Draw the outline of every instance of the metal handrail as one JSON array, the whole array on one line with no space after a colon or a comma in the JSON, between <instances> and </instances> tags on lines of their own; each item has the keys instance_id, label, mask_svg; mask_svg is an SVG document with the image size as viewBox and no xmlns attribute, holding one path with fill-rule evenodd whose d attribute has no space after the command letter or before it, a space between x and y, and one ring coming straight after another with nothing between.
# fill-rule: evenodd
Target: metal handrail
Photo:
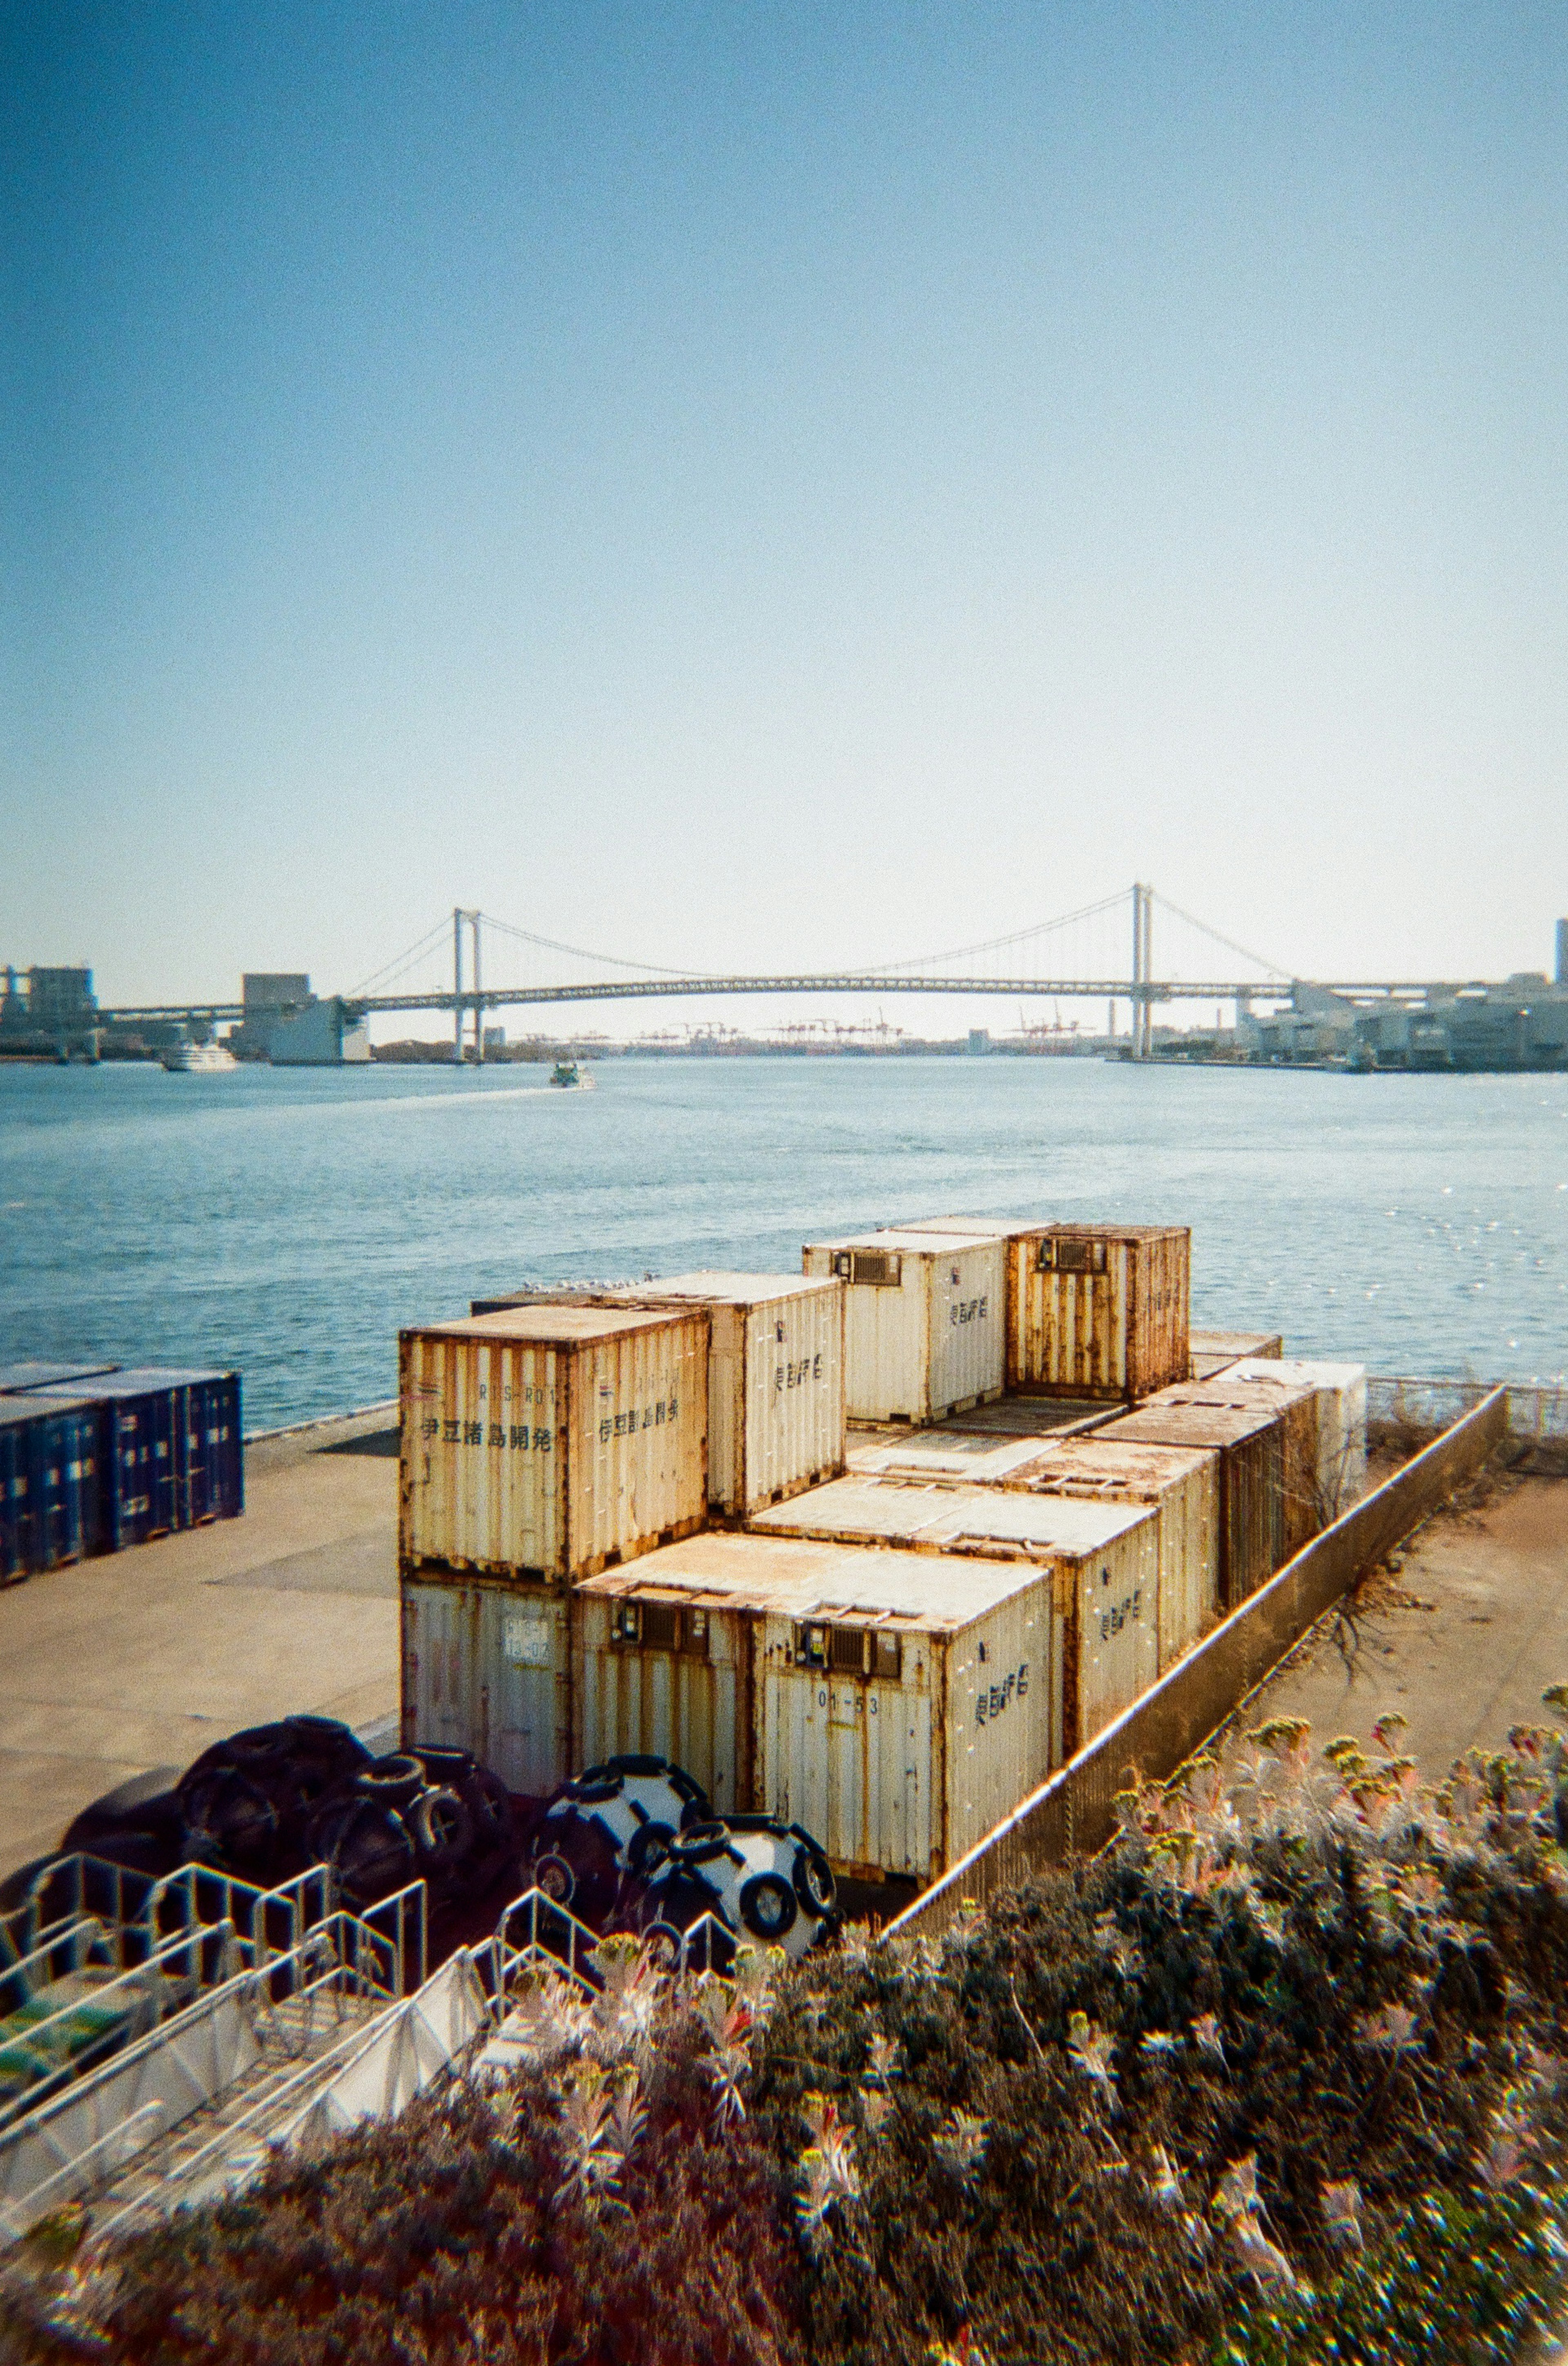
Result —
<instances>
[{"instance_id":1,"label":"metal handrail","mask_svg":"<svg viewBox=\"0 0 1568 2366\"><path fill-rule=\"evenodd\" d=\"M216 1937L221 1943L234 1938L231 1926L224 1924L176 1934L140 1964L120 1972L99 1988L59 2006L5 2044L29 2050L37 2048L53 2028L85 2011L101 2012L118 1990L140 1985L153 2007L152 2029L164 2020L156 1992L144 1987L149 1974L160 1974L164 1962ZM28 2082L33 2087L71 2075L70 2057ZM0 2101L0 2126L9 2111L21 2104L30 2111L33 2107L25 2088L11 2107Z\"/></svg>"},{"instance_id":2,"label":"metal handrail","mask_svg":"<svg viewBox=\"0 0 1568 2366\"><path fill-rule=\"evenodd\" d=\"M35 2225L42 2213L39 2206L42 2198L62 2182L75 2178L83 2165L98 2155L125 2146L138 2124L162 2119L167 2106L155 2098L143 2104L106 2131L29 2191L24 2204L27 2225ZM13 2239L17 2239L27 2229L19 2224L15 2207L0 2198L0 2226L9 2230ZM140 2148L140 2143L129 2143L126 2154Z\"/></svg>"}]
</instances>

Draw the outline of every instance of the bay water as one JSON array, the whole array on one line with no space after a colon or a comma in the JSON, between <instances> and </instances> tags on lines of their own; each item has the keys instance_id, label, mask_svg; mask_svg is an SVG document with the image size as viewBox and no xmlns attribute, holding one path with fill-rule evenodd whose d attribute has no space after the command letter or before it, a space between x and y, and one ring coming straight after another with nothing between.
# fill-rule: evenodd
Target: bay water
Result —
<instances>
[{"instance_id":1,"label":"bay water","mask_svg":"<svg viewBox=\"0 0 1568 2366\"><path fill-rule=\"evenodd\" d=\"M548 1280L636 1279L705 1266L797 1273L802 1242L924 1215L962 1212L1179 1222L1192 1226L1193 1323L1283 1333L1288 1353L1350 1358L1381 1373L1562 1383L1568 1369L1568 1076L1354 1076L1015 1057L632 1058L598 1062L591 1092L553 1089L542 1066L269 1070L170 1076L154 1065L0 1066L0 1363L25 1357L232 1366L243 1372L247 1429L282 1425L393 1396L399 1325L466 1313L471 1297Z\"/></svg>"}]
</instances>

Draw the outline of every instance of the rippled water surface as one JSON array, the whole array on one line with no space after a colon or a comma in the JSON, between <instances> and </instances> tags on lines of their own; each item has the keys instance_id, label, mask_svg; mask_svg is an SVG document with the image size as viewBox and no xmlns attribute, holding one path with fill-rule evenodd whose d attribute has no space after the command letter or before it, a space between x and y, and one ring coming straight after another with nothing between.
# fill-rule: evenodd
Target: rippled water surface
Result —
<instances>
[{"instance_id":1,"label":"rippled water surface","mask_svg":"<svg viewBox=\"0 0 1568 2366\"><path fill-rule=\"evenodd\" d=\"M605 1060L591 1092L553 1091L538 1068L269 1071L172 1077L152 1066L0 1067L0 1361L25 1355L234 1364L245 1374L247 1427L274 1425L391 1395L398 1324L465 1312L471 1295L547 1278L620 1278L715 1264L798 1271L802 1241L924 1213L980 1211L1181 1222L1193 1227L1193 1319L1209 1325L1281 1329L1295 1352L1351 1356L1381 1372L1561 1380L1568 1364L1568 1077L1351 1076L1127 1067L1089 1061L959 1058Z\"/></svg>"}]
</instances>

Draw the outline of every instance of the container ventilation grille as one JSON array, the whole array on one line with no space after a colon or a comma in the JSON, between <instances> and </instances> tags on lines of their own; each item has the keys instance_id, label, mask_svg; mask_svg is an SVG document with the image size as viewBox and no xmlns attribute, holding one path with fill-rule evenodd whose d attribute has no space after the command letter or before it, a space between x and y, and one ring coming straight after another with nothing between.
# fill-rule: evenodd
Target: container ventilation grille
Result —
<instances>
[{"instance_id":1,"label":"container ventilation grille","mask_svg":"<svg viewBox=\"0 0 1568 2366\"><path fill-rule=\"evenodd\" d=\"M835 1276L855 1285L877 1287L899 1287L902 1283L902 1254L870 1249L858 1249L834 1253L832 1268Z\"/></svg>"}]
</instances>

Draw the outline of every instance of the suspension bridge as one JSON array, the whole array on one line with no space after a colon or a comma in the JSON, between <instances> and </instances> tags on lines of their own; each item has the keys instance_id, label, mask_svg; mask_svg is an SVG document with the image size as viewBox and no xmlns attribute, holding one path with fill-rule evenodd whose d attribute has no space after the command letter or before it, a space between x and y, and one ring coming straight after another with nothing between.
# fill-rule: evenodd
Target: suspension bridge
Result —
<instances>
[{"instance_id":1,"label":"suspension bridge","mask_svg":"<svg viewBox=\"0 0 1568 2366\"><path fill-rule=\"evenodd\" d=\"M450 1013L456 1056L483 1060L485 1015L518 1007L680 1001L697 997L934 995L956 998L1098 1000L1128 1005L1132 1055L1148 1053L1155 1008L1182 999L1237 1005L1299 997L1304 984L1363 1002L1425 999L1427 981L1311 981L1246 948L1140 882L1098 901L1014 932L938 952L858 968L751 973L699 971L596 953L468 907L455 909L386 963L333 998L352 1022L378 1014ZM99 1011L101 1021L113 1024L178 1020L197 1026L246 1018L247 1002L122 1006ZM1156 968L1155 911L1160 913L1161 967ZM511 975L488 975L504 964Z\"/></svg>"}]
</instances>

